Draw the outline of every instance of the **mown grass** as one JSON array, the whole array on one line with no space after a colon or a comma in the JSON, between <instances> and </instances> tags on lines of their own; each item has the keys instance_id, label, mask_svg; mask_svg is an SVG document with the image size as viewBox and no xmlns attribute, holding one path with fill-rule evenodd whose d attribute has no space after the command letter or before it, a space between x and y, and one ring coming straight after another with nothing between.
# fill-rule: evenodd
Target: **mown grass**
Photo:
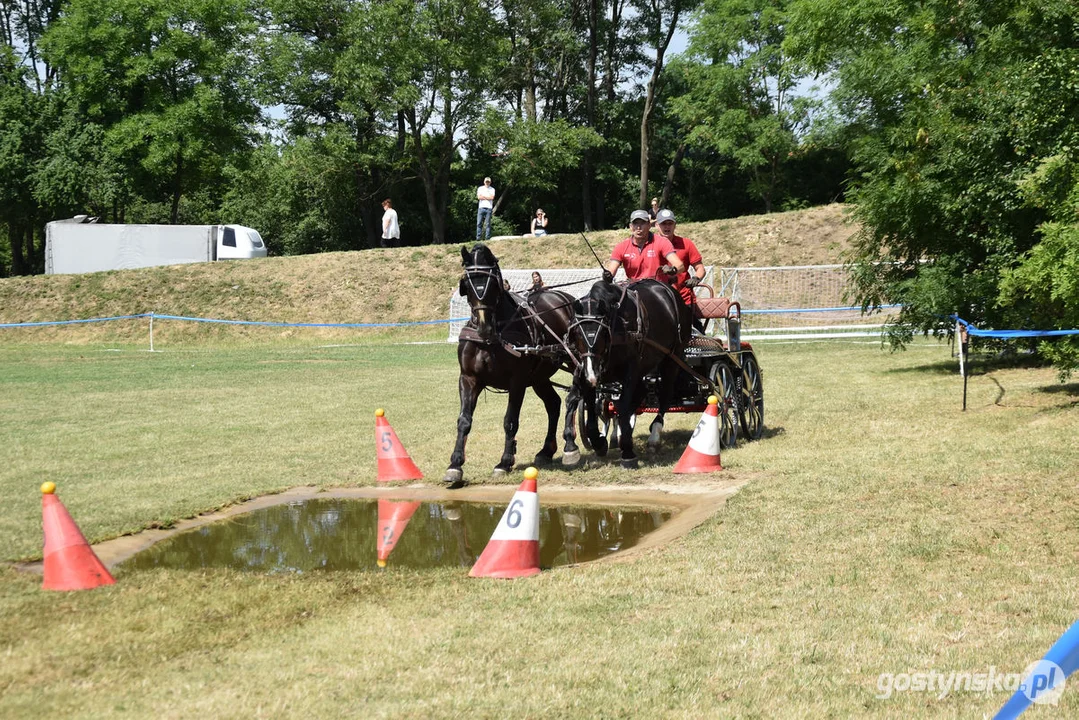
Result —
<instances>
[{"instance_id":1,"label":"mown grass","mask_svg":"<svg viewBox=\"0 0 1079 720\"><path fill-rule=\"evenodd\" d=\"M1007 693L898 693L889 700L875 699L880 672L1022 672L1076 617L1079 581L1076 476L1079 384L1059 385L1050 369L982 365L971 381L968 413L960 413L961 381L945 347L928 343L891 356L873 345L815 344L759 346L766 387L766 438L724 453L725 473L750 481L712 520L680 540L628 562L577 567L514 582L471 581L460 571L265 576L232 572L120 572L115 587L63 595L40 592L38 577L0 569L0 715L7 717L389 716L820 717L977 717L995 713ZM102 539L292 485L364 485L374 483L373 408L381 406L418 465L436 482L449 457L457 409L453 346L364 345L327 348L249 344L238 347L112 352L83 347L0 345L0 437L8 451L0 473L0 555L11 560L40 554L39 483L50 478L87 536ZM669 473L697 418L673 418L665 452L635 475L601 463L575 472L544 470L542 483L644 485L677 482ZM489 395L480 403L466 470L483 480L500 452L502 397ZM518 458L526 461L539 445L543 419L538 399L526 399ZM1079 690L1069 689L1058 708L1031 710L1032 717L1068 717L1079 711Z\"/></svg>"}]
</instances>

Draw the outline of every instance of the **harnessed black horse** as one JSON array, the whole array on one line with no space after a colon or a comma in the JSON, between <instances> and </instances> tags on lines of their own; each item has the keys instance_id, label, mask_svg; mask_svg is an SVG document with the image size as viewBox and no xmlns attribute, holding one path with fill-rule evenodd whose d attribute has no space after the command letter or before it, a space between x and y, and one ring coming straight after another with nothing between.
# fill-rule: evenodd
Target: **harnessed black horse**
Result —
<instances>
[{"instance_id":1,"label":"harnessed black horse","mask_svg":"<svg viewBox=\"0 0 1079 720\"><path fill-rule=\"evenodd\" d=\"M464 274L458 290L469 302L473 317L461 333L458 344L460 411L456 444L444 480L452 489L465 485L462 467L465 461L465 446L471 429L474 411L480 392L487 387L508 391L508 403L504 419L505 445L503 455L492 473L497 476L512 470L515 462L516 436L525 390L530 386L543 402L548 415L548 431L544 444L535 457L536 464L549 463L557 449L556 435L562 401L549 380L562 365L564 353L549 349L562 343L572 318L572 297L564 292L538 289L523 299L505 291L497 258L485 244L477 243L471 250L461 249ZM535 352L520 351L522 347Z\"/></svg>"},{"instance_id":2,"label":"harnessed black horse","mask_svg":"<svg viewBox=\"0 0 1079 720\"><path fill-rule=\"evenodd\" d=\"M602 384L620 383L620 394L615 406L618 425L622 467L633 469L639 465L633 448L631 418L640 406L647 389L643 377L658 369L660 374L658 415L650 427L649 450L658 447L666 410L670 407L679 370L676 358L680 357L691 333L691 317L689 309L670 286L654 280L641 280L622 287L601 280L593 285L588 295L574 302L575 319L569 329L568 342L580 361L568 396L564 436L563 464L573 464L580 458L576 443L575 418L580 398L584 400L586 434L598 456L605 456L608 448L606 438L599 436L596 401L597 387Z\"/></svg>"}]
</instances>

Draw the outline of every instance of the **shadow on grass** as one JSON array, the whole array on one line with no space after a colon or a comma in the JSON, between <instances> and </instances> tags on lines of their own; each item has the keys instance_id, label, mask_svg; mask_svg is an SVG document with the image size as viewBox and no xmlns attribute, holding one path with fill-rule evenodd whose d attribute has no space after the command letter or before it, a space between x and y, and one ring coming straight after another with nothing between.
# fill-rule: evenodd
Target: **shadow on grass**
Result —
<instances>
[{"instance_id":1,"label":"shadow on grass","mask_svg":"<svg viewBox=\"0 0 1079 720\"><path fill-rule=\"evenodd\" d=\"M1037 392L1045 394L1058 395L1062 395L1067 397L1074 401L1079 401L1079 383L1063 383L1050 386L1044 386L1037 388Z\"/></svg>"}]
</instances>

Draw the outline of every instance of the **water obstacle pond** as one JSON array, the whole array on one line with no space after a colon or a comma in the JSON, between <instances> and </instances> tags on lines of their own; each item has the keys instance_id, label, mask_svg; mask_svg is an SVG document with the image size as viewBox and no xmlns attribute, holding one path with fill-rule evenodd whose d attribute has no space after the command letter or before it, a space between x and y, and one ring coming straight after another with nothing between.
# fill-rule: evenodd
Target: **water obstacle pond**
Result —
<instances>
[{"instance_id":1,"label":"water obstacle pond","mask_svg":"<svg viewBox=\"0 0 1079 720\"><path fill-rule=\"evenodd\" d=\"M494 531L505 510L505 505L468 502L429 502L383 499L313 499L292 501L228 518L167 538L120 564L118 568L138 570L159 567L178 569L224 568L269 573L333 570L366 571L388 566L421 569L440 567L472 567ZM539 509L540 567L550 567L593 560L635 546L640 539L672 518L670 509L567 505Z\"/></svg>"},{"instance_id":2,"label":"water obstacle pond","mask_svg":"<svg viewBox=\"0 0 1079 720\"><path fill-rule=\"evenodd\" d=\"M319 525L317 506L336 500L366 500L367 514L376 518L376 525L363 537L338 543L360 547L359 559L367 567L377 566L378 550L384 540L377 535L378 500L400 504L429 504L426 510L417 505L413 514L422 525L442 523L442 559L452 565L463 565L470 553L480 554L514 493L514 486L474 486L454 491L417 485L410 487L317 488L301 487L261 497L178 522L168 529L155 528L97 543L92 548L107 568L136 571L141 567L160 565L153 555L170 553L169 541L189 534L219 532L210 528L235 526L226 532L238 533L241 525L258 528L263 520L251 520L260 509L295 508L282 510L288 522L309 527ZM708 519L748 480L730 478L644 487L571 488L541 485L538 496L541 510L541 544L549 542L544 559L554 556L547 567L596 559L602 562L624 560L646 549L662 546ZM400 567L420 550L411 547L423 533L407 527L386 559L389 567ZM239 555L271 557L274 543L265 536ZM476 512L481 516L475 530L466 531L468 543L458 542L455 527L464 527L465 516ZM277 570L262 563L262 572L296 572L304 565L285 560ZM18 564L23 569L40 572L41 562ZM556 535L562 533L562 551L554 554ZM311 501L319 501L303 511L296 509ZM456 510L463 514L460 526L454 518ZM581 517L581 531L572 516ZM409 531L416 533L416 539L407 539ZM298 548L306 536L301 531ZM651 524L656 529L643 532ZM200 565L218 567L213 562ZM644 513L647 518L629 513ZM467 549L462 559L460 548Z\"/></svg>"}]
</instances>

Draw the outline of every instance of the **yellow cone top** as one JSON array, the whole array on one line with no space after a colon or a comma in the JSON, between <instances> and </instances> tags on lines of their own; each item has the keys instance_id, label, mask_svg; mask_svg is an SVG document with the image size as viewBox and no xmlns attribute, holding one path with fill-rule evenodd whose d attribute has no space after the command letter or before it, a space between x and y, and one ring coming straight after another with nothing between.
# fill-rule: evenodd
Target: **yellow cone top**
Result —
<instances>
[{"instance_id":1,"label":"yellow cone top","mask_svg":"<svg viewBox=\"0 0 1079 720\"><path fill-rule=\"evenodd\" d=\"M379 408L375 410L375 416L378 417L384 417L385 413L384 409L380 408Z\"/></svg>"},{"instance_id":2,"label":"yellow cone top","mask_svg":"<svg viewBox=\"0 0 1079 720\"><path fill-rule=\"evenodd\" d=\"M56 489L55 483L51 481L47 481L41 485L40 490L42 494L54 494Z\"/></svg>"},{"instance_id":3,"label":"yellow cone top","mask_svg":"<svg viewBox=\"0 0 1079 720\"><path fill-rule=\"evenodd\" d=\"M526 468L524 472L524 478L528 480L535 480L538 476L538 471L535 467L531 467Z\"/></svg>"},{"instance_id":4,"label":"yellow cone top","mask_svg":"<svg viewBox=\"0 0 1079 720\"><path fill-rule=\"evenodd\" d=\"M387 564L386 560L380 559L378 559L377 562L378 567L383 568L384 568L388 565Z\"/></svg>"},{"instance_id":5,"label":"yellow cone top","mask_svg":"<svg viewBox=\"0 0 1079 720\"><path fill-rule=\"evenodd\" d=\"M718 404L718 397L714 395L710 395L707 400L708 404Z\"/></svg>"}]
</instances>

